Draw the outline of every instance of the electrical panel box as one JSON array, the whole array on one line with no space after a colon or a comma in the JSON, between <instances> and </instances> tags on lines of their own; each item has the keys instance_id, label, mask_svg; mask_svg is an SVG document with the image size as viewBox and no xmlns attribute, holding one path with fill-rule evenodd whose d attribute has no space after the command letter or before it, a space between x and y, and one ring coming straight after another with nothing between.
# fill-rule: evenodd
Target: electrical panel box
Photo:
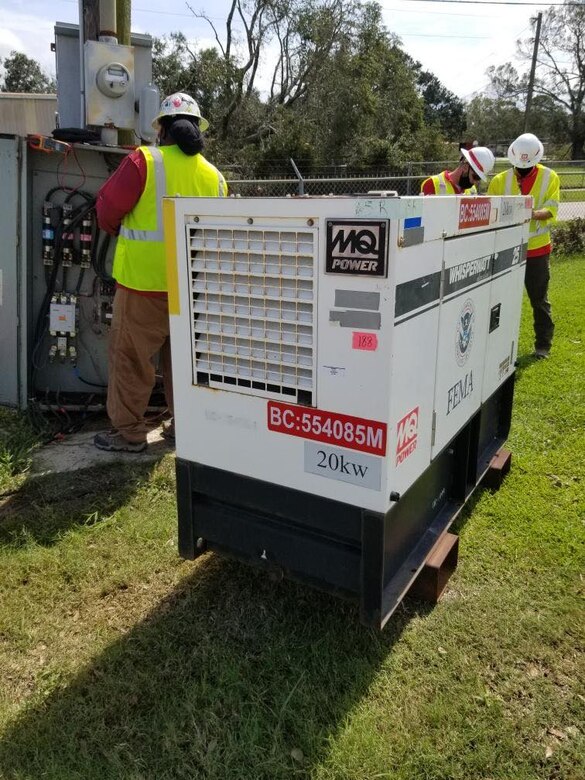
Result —
<instances>
[{"instance_id":1,"label":"electrical panel box","mask_svg":"<svg viewBox=\"0 0 585 780\"><path fill-rule=\"evenodd\" d=\"M85 52L85 80L86 124L97 126L111 126L116 128L133 129L135 125L135 107L134 48L130 46L125 46L97 41L86 41L84 46Z\"/></svg>"},{"instance_id":2,"label":"electrical panel box","mask_svg":"<svg viewBox=\"0 0 585 780\"><path fill-rule=\"evenodd\" d=\"M87 122L85 112L85 82L84 73L85 50L80 58L79 25L57 22L54 27L57 80L58 116L61 127L84 127ZM134 122L133 126L138 137L153 143L152 129L148 125L147 117L154 118L158 109L154 99L144 99L143 94L147 87L152 87L152 38L148 35L131 33L130 43L133 50L134 77L134 98L141 103L141 112L144 116L141 124L138 113L133 112ZM91 86L99 105L99 90L94 80ZM102 62L96 69L96 75L100 68L106 63ZM114 56L111 61L118 62L119 58Z\"/></svg>"},{"instance_id":3,"label":"electrical panel box","mask_svg":"<svg viewBox=\"0 0 585 780\"><path fill-rule=\"evenodd\" d=\"M165 201L166 237L177 259L169 265L171 325L177 441L180 545L182 553L191 558L206 545L361 598L363 620L376 626L384 622L419 569L437 534L445 530L487 467L509 427L531 200L523 197L497 198L479 197L393 198L367 197L216 199L188 198ZM377 552L366 541L371 533L380 534ZM372 555L380 562L369 575L363 573ZM367 576L381 578L373 597Z\"/></svg>"}]
</instances>

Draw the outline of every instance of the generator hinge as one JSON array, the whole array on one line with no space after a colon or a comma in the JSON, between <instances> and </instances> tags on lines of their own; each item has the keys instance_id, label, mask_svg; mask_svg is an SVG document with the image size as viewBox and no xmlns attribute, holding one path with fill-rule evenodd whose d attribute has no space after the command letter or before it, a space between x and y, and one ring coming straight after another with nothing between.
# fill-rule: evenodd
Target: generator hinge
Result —
<instances>
[{"instance_id":1,"label":"generator hinge","mask_svg":"<svg viewBox=\"0 0 585 780\"><path fill-rule=\"evenodd\" d=\"M432 421L431 440L431 446L434 446L435 442L436 428L436 413L437 412L433 411Z\"/></svg>"}]
</instances>

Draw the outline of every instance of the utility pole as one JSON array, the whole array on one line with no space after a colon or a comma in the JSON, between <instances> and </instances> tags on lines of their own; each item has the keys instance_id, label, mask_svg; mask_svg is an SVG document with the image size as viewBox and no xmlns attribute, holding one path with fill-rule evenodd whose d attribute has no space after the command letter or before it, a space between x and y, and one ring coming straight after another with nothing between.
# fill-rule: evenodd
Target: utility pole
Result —
<instances>
[{"instance_id":1,"label":"utility pole","mask_svg":"<svg viewBox=\"0 0 585 780\"><path fill-rule=\"evenodd\" d=\"M79 127L86 127L85 120L85 41L97 41L100 33L100 5L99 0L79 0L79 56L80 90L81 103L80 108Z\"/></svg>"},{"instance_id":2,"label":"utility pole","mask_svg":"<svg viewBox=\"0 0 585 780\"><path fill-rule=\"evenodd\" d=\"M531 68L526 103L524 119L524 132L527 131L533 92L536 64L539 44L542 16L542 12L539 12L537 16L535 37Z\"/></svg>"},{"instance_id":3,"label":"utility pole","mask_svg":"<svg viewBox=\"0 0 585 780\"><path fill-rule=\"evenodd\" d=\"M131 45L131 0L117 0L116 7L117 36L119 44L129 46ZM133 130L127 129L120 129L118 132L118 143L121 145L132 145L136 143Z\"/></svg>"}]
</instances>

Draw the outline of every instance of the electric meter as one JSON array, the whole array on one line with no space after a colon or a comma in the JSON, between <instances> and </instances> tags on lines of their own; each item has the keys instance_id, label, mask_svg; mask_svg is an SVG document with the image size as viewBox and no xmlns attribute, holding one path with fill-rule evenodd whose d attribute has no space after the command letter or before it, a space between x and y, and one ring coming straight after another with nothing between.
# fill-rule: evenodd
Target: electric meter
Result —
<instances>
[{"instance_id":1,"label":"electric meter","mask_svg":"<svg viewBox=\"0 0 585 780\"><path fill-rule=\"evenodd\" d=\"M96 79L98 88L104 95L114 98L118 98L124 95L127 91L130 80L130 74L124 65L115 62L104 66L98 71Z\"/></svg>"},{"instance_id":2,"label":"electric meter","mask_svg":"<svg viewBox=\"0 0 585 780\"><path fill-rule=\"evenodd\" d=\"M134 48L100 41L86 41L84 46L85 68L85 86L86 124L99 127L134 129L136 120L135 103L136 99L135 84ZM115 137L108 143L116 143Z\"/></svg>"}]
</instances>

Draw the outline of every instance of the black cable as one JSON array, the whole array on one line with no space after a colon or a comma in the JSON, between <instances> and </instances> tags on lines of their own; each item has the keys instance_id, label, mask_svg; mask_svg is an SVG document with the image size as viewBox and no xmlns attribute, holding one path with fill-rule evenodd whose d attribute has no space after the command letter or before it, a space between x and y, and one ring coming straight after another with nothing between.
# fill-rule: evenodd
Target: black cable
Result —
<instances>
[{"instance_id":1,"label":"black cable","mask_svg":"<svg viewBox=\"0 0 585 780\"><path fill-rule=\"evenodd\" d=\"M66 203L69 203L73 197L78 196L82 197L88 202L95 203L95 196L85 191L81 190L70 191L65 200Z\"/></svg>"},{"instance_id":2,"label":"black cable","mask_svg":"<svg viewBox=\"0 0 585 780\"><path fill-rule=\"evenodd\" d=\"M106 261L111 238L108 233L104 233L101 239L97 238L92 245L92 266L95 273L102 282L113 285L115 280L106 270Z\"/></svg>"},{"instance_id":3,"label":"black cable","mask_svg":"<svg viewBox=\"0 0 585 780\"><path fill-rule=\"evenodd\" d=\"M78 380L84 384L98 389L106 390L108 386L89 381L83 378L80 374L76 368L75 373Z\"/></svg>"},{"instance_id":4,"label":"black cable","mask_svg":"<svg viewBox=\"0 0 585 780\"><path fill-rule=\"evenodd\" d=\"M75 295L79 296L86 269L84 268L80 268L79 273L77 284L75 290Z\"/></svg>"}]
</instances>

